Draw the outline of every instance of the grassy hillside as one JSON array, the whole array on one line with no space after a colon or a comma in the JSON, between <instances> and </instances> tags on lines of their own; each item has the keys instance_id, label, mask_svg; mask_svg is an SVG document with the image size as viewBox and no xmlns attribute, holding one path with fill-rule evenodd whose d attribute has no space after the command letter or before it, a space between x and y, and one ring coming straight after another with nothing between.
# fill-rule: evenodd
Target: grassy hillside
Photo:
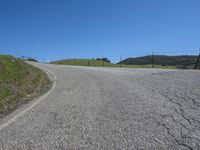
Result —
<instances>
[{"instance_id":1,"label":"grassy hillside","mask_svg":"<svg viewBox=\"0 0 200 150\"><path fill-rule=\"evenodd\" d=\"M19 105L29 100L34 97L39 95L46 91L50 86L50 82L45 73L39 69L28 64L11 56L1 55L0 56L0 117L2 117L9 113L10 111L14 109Z\"/></svg>"},{"instance_id":2,"label":"grassy hillside","mask_svg":"<svg viewBox=\"0 0 200 150\"><path fill-rule=\"evenodd\" d=\"M120 64L114 64L106 62L94 60L88 59L75 59L77 60L71 59L66 59L62 60L51 62L51 64L57 64L68 65L85 66L93 66L104 67L102 66L107 67L120 67ZM122 64L121 64L121 67L128 68L152 68L152 65L149 64L139 65ZM155 65L155 68L170 69L174 69L177 67L173 66L169 66Z\"/></svg>"},{"instance_id":3,"label":"grassy hillside","mask_svg":"<svg viewBox=\"0 0 200 150\"><path fill-rule=\"evenodd\" d=\"M101 61L99 61L92 59L65 59L63 60L62 60L51 62L51 64L55 64L70 65L85 66L114 66L114 64L109 63Z\"/></svg>"},{"instance_id":4,"label":"grassy hillside","mask_svg":"<svg viewBox=\"0 0 200 150\"><path fill-rule=\"evenodd\" d=\"M51 64L55 64L68 65L85 66L89 66L106 67L120 67L120 64L114 64L106 62L89 59L75 59L77 60L71 59L65 59L63 60L62 60L51 62ZM152 65L148 64L140 65L133 65L125 64L121 64L121 67L128 68L152 68ZM173 66L169 66L155 65L155 68L170 69L174 69L177 67Z\"/></svg>"},{"instance_id":5,"label":"grassy hillside","mask_svg":"<svg viewBox=\"0 0 200 150\"><path fill-rule=\"evenodd\" d=\"M196 64L197 58L199 56L186 56L188 55L180 56L169 56L159 55L155 55L154 58L154 62L156 65L167 66L173 66L177 68L186 68L184 69L190 68L194 68L195 62ZM152 56L143 56L145 57L129 58L128 58L122 61L121 63L127 65L151 65L152 63Z\"/></svg>"}]
</instances>

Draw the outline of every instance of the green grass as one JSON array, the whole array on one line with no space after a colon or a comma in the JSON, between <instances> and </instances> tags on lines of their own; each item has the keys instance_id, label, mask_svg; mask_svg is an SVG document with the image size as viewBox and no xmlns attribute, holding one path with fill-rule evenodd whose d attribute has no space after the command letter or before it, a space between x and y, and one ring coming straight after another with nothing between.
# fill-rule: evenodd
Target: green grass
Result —
<instances>
[{"instance_id":1,"label":"green grass","mask_svg":"<svg viewBox=\"0 0 200 150\"><path fill-rule=\"evenodd\" d=\"M0 55L0 117L4 116L21 104L27 101L32 97L37 96L44 92L49 88L50 84L50 82L45 73L39 69L22 61L11 56L4 55Z\"/></svg>"},{"instance_id":2,"label":"green grass","mask_svg":"<svg viewBox=\"0 0 200 150\"><path fill-rule=\"evenodd\" d=\"M114 64L109 63L101 61L99 61L91 59L66 59L64 60L63 60L51 62L51 64L56 64L69 65L84 66L114 66Z\"/></svg>"},{"instance_id":3,"label":"green grass","mask_svg":"<svg viewBox=\"0 0 200 150\"><path fill-rule=\"evenodd\" d=\"M63 60L62 60L51 62L51 64L56 64L67 65L84 66L88 66L105 67L120 67L120 64L114 64L101 61L94 60L90 59L65 59ZM126 65L122 64L121 67L128 68L152 68L152 65L151 64L147 65ZM155 65L155 68L168 69L176 69L176 67L174 66L169 66Z\"/></svg>"}]
</instances>

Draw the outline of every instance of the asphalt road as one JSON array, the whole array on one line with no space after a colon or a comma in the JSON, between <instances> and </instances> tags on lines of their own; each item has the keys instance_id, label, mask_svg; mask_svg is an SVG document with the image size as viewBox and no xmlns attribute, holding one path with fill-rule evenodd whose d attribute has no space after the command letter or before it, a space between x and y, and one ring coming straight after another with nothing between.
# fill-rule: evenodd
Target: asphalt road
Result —
<instances>
[{"instance_id":1,"label":"asphalt road","mask_svg":"<svg viewBox=\"0 0 200 150\"><path fill-rule=\"evenodd\" d=\"M52 89L47 94L24 105L0 121L0 149L4 150L8 149L12 150L19 149L39 149L43 150L48 149L77 149L94 150L105 149L109 150L116 149L154 149L179 149L183 150L192 149L200 149L200 71L195 71L148 69L103 68L87 67L75 67L54 65L34 64L48 71L48 75L54 82Z\"/></svg>"}]
</instances>

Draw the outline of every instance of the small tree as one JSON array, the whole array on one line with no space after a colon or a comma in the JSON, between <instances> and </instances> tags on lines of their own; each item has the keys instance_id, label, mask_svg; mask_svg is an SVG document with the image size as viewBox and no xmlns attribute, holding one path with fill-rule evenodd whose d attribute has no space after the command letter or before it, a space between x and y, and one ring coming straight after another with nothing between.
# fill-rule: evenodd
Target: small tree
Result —
<instances>
[{"instance_id":1,"label":"small tree","mask_svg":"<svg viewBox=\"0 0 200 150\"><path fill-rule=\"evenodd\" d=\"M110 63L110 60L107 58L98 58L95 60L99 61L103 61L109 63Z\"/></svg>"}]
</instances>

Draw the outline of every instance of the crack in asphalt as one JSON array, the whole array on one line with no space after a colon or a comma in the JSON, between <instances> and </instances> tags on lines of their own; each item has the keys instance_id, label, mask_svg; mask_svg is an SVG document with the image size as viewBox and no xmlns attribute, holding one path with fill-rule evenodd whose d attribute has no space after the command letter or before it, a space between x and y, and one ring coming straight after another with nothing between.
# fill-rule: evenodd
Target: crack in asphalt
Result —
<instances>
[{"instance_id":1,"label":"crack in asphalt","mask_svg":"<svg viewBox=\"0 0 200 150\"><path fill-rule=\"evenodd\" d=\"M187 115L185 111L187 111L186 106L189 105L189 107L193 110L198 111L198 115L200 112L198 107L200 103L193 98L191 97L191 92L187 93L183 91L180 92L184 92L181 94L176 91L169 88L169 83L165 83L170 80L170 78L166 78L159 81L159 76L157 76L156 80L153 76L153 81L147 83L146 81L144 82L146 87L151 89L154 93L158 93L165 99L172 104L176 105L169 109L172 111L171 114L160 114L161 119L157 124L162 126L167 130L167 134L171 136L177 143L179 145L191 150L200 148L198 142L194 144L187 144L186 139L187 138L191 140L194 140L199 141L199 137L198 139L187 135L191 134L192 130L199 130L200 121L199 120ZM180 128L179 130L180 134L180 138L176 133L176 137L172 132L173 128L172 128L166 123L162 120L167 120L168 117L170 117L175 126L179 125L183 127L188 132L184 134ZM179 115L176 118L183 118L185 123L184 124L180 121L176 120L175 118L176 115ZM186 89L188 90L188 84L183 85L184 82L185 81L181 81L182 85L182 86L187 87ZM200 97L200 94L195 93L195 97ZM170 108L168 107L163 104L164 109L165 108ZM177 82L178 81L173 81L173 84ZM179 88L178 84L176 85L177 87L175 88ZM163 78L163 75L161 75L160 78ZM200 86L199 85L195 88L199 88ZM190 89L194 90L194 87ZM157 84L154 83L156 82ZM192 103L189 102L191 101ZM184 104L184 109L183 107ZM197 127L194 126L196 125Z\"/></svg>"}]
</instances>

